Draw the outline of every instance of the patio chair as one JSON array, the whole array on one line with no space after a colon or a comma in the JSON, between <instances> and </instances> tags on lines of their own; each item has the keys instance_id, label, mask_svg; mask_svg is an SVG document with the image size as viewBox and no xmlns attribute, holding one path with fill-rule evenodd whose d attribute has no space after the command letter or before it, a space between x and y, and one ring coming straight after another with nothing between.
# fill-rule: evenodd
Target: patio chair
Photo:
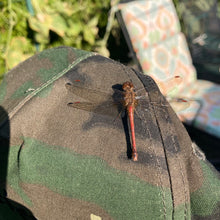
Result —
<instances>
[{"instance_id":1,"label":"patio chair","mask_svg":"<svg viewBox=\"0 0 220 220\"><path fill-rule=\"evenodd\" d=\"M138 62L140 68L143 73L151 76L158 84L162 92L169 97L185 98L189 100L190 106L186 109L177 113L180 119L186 124L194 127L220 138L220 85L204 80L198 80L196 71L192 63L192 60L185 36L181 31L179 20L174 6L171 0L140 0L136 1L130 1L122 2L117 5L117 17L127 42L135 60ZM164 86L166 80L179 75L182 79L181 85L171 88ZM169 94L168 90L173 90Z\"/></svg>"}]
</instances>

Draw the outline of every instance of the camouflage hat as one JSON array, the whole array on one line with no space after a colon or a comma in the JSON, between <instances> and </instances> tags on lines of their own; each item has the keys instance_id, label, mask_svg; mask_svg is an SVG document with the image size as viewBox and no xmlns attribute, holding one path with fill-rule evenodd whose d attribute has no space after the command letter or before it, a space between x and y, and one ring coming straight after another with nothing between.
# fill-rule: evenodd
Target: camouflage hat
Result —
<instances>
[{"instance_id":1,"label":"camouflage hat","mask_svg":"<svg viewBox=\"0 0 220 220\"><path fill-rule=\"evenodd\" d=\"M196 145L192 143L185 129L165 99L152 79L139 73L132 69L105 57L92 53L67 47L61 47L43 51L27 60L8 72L0 87L0 184L1 188L0 219L90 219L94 220L109 219L220 219L220 182L218 172L208 163L203 154ZM135 122L137 149L139 157L134 163L131 158L131 143L126 114L121 113L120 107L113 102L118 90L125 81L131 81L140 93L145 94L145 98L140 101L136 107ZM74 103L78 101L84 105L79 109L69 107L67 103ZM68 90L66 84L74 86L79 89Z\"/></svg>"}]
</instances>

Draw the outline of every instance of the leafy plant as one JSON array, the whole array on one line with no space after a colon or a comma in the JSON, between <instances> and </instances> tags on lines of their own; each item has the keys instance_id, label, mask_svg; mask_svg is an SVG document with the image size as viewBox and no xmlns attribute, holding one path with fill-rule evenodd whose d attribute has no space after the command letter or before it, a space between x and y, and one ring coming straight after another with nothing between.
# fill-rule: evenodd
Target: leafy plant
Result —
<instances>
[{"instance_id":1,"label":"leafy plant","mask_svg":"<svg viewBox=\"0 0 220 220\"><path fill-rule=\"evenodd\" d=\"M106 48L106 43L101 42L105 32L104 30L107 24L108 16L108 12L110 8L110 0L72 0L68 1L62 0L26 0L26 2L21 0L3 0L0 4L0 51L0 81L2 74L10 69L20 62L26 59L35 53L44 49L62 45L75 47L81 49L101 52L103 55L108 56L108 51ZM27 5L30 7L28 12Z\"/></svg>"}]
</instances>

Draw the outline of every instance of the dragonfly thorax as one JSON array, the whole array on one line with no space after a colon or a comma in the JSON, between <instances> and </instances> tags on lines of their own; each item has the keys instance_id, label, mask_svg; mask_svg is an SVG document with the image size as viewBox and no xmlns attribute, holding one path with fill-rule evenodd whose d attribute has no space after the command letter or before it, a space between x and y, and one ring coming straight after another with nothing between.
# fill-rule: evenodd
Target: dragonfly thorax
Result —
<instances>
[{"instance_id":1,"label":"dragonfly thorax","mask_svg":"<svg viewBox=\"0 0 220 220\"><path fill-rule=\"evenodd\" d=\"M137 104L136 95L134 91L134 87L132 83L130 82L125 82L124 84L123 82L122 88L124 92L124 106L126 107L130 106L134 106L134 108Z\"/></svg>"}]
</instances>

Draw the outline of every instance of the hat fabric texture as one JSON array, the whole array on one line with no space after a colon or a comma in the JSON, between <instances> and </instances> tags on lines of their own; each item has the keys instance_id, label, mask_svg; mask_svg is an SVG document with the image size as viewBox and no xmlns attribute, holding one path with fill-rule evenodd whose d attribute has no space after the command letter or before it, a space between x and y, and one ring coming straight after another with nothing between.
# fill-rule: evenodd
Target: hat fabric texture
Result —
<instances>
[{"instance_id":1,"label":"hat fabric texture","mask_svg":"<svg viewBox=\"0 0 220 220\"><path fill-rule=\"evenodd\" d=\"M60 47L44 51L23 62L7 73L0 87L0 184L1 188L0 219L90 219L94 220L109 219L220 219L220 183L219 174L209 163L199 148L192 143L184 127L166 100L161 94L155 82L148 76L144 76L131 68L97 54L68 47ZM109 104L118 90L125 81L132 81L136 88L145 98L139 101L135 113L135 125L138 157L138 161L134 162L131 158L131 145L129 129L126 114L121 113L121 109ZM92 110L71 108L67 105L76 101L96 103L96 107ZM80 85L80 92L72 92L65 87L67 83L74 85ZM108 109L102 114L95 110L101 107Z\"/></svg>"}]
</instances>

